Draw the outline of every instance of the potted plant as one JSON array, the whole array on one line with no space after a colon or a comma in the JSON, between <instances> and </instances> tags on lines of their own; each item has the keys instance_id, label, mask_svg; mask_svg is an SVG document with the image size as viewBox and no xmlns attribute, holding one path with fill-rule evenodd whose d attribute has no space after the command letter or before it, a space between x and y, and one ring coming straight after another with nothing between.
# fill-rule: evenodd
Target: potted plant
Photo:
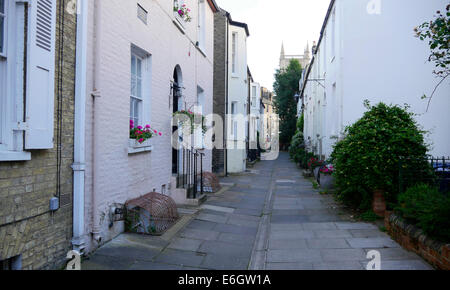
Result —
<instances>
[{"instance_id":1,"label":"potted plant","mask_svg":"<svg viewBox=\"0 0 450 290\"><path fill-rule=\"evenodd\" d=\"M173 9L176 16L186 22L190 22L192 19L190 15L191 10L188 8L187 8L186 4L179 5L178 1L175 1L174 3L174 7Z\"/></svg>"},{"instance_id":2,"label":"potted plant","mask_svg":"<svg viewBox=\"0 0 450 290\"><path fill-rule=\"evenodd\" d=\"M322 166L319 171L320 176L319 177L319 181L321 188L326 189L332 189L334 186L334 180L332 175L334 171L334 166L330 164Z\"/></svg>"},{"instance_id":3,"label":"potted plant","mask_svg":"<svg viewBox=\"0 0 450 290\"><path fill-rule=\"evenodd\" d=\"M174 113L174 117L177 117L181 124L181 126L190 126L191 130L192 135L197 127L202 126L202 130L203 134L207 132L207 128L205 125L205 117L200 114L195 113L190 110L184 110Z\"/></svg>"},{"instance_id":4,"label":"potted plant","mask_svg":"<svg viewBox=\"0 0 450 290\"><path fill-rule=\"evenodd\" d=\"M156 135L158 136L162 136L162 132L157 131L159 130L152 129L150 125L142 126L135 126L134 121L130 119L130 146L133 147L149 146L148 142L152 137Z\"/></svg>"},{"instance_id":5,"label":"potted plant","mask_svg":"<svg viewBox=\"0 0 450 290\"><path fill-rule=\"evenodd\" d=\"M309 170L310 168L311 172L313 172L315 178L318 180L320 167L322 167L324 163L324 161L322 161L315 157L311 157L308 163Z\"/></svg>"}]
</instances>

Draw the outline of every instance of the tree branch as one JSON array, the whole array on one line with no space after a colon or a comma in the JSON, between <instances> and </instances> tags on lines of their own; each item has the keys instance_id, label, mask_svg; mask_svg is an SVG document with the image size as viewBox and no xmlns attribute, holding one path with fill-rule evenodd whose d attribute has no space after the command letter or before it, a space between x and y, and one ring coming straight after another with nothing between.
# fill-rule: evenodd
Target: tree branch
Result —
<instances>
[{"instance_id":1,"label":"tree branch","mask_svg":"<svg viewBox=\"0 0 450 290\"><path fill-rule=\"evenodd\" d=\"M426 112L428 112L431 102L432 99L435 93L438 88L449 75L450 77L450 73L448 74L442 78L442 80L437 84L432 93L429 99Z\"/></svg>"}]
</instances>

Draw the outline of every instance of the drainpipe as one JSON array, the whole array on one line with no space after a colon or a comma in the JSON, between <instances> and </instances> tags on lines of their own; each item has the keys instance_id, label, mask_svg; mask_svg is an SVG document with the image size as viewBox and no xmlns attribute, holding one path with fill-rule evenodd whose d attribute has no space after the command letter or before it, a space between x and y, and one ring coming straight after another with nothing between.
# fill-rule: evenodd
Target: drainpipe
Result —
<instances>
[{"instance_id":1,"label":"drainpipe","mask_svg":"<svg viewBox=\"0 0 450 290\"><path fill-rule=\"evenodd\" d=\"M87 17L88 13L87 0L79 0L80 6L77 16L76 70L75 81L75 106L74 151L74 162L72 166L74 172L73 191L73 237L72 241L73 249L81 253L85 247L84 234L84 211L85 179L85 121L86 99L86 75L87 45Z\"/></svg>"},{"instance_id":2,"label":"drainpipe","mask_svg":"<svg viewBox=\"0 0 450 290\"><path fill-rule=\"evenodd\" d=\"M95 12L94 21L95 27L94 72L94 90L92 94L93 100L92 116L93 132L99 132L100 129L99 122L96 117L100 112L101 107L98 103L99 98L101 97L99 81L100 80L101 54L100 55L102 38L101 29L101 14L102 0L95 0ZM92 236L95 242L100 244L102 239L100 232L100 217L98 208L98 204L99 183L97 179L99 175L99 170L98 153L100 152L99 145L99 134L93 133L92 164L93 169L92 172L92 181L93 185L92 196Z\"/></svg>"}]
</instances>

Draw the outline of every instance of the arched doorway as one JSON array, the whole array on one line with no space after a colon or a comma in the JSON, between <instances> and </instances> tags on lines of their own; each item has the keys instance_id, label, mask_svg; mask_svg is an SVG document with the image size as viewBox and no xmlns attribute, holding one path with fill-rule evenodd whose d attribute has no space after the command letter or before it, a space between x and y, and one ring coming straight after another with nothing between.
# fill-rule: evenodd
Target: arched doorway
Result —
<instances>
[{"instance_id":1,"label":"arched doorway","mask_svg":"<svg viewBox=\"0 0 450 290\"><path fill-rule=\"evenodd\" d=\"M183 86L182 73L181 69L179 65L177 65L174 70L173 76L172 95L172 105L173 109L172 113L175 113L182 109L182 88ZM172 174L179 174L180 153L178 142L180 140L176 140L177 141L173 143L178 145L172 147ZM174 123L172 129L174 134L178 130L178 126Z\"/></svg>"}]
</instances>

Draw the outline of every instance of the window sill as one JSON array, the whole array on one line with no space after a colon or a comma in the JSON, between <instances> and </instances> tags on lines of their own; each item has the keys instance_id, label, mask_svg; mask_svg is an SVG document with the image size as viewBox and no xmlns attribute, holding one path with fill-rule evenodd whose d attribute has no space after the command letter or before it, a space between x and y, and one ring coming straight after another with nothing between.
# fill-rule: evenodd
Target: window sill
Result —
<instances>
[{"instance_id":1,"label":"window sill","mask_svg":"<svg viewBox=\"0 0 450 290\"><path fill-rule=\"evenodd\" d=\"M207 58L207 56L205 50L205 49L200 46L196 46L196 47L201 54L206 58Z\"/></svg>"},{"instance_id":2,"label":"window sill","mask_svg":"<svg viewBox=\"0 0 450 290\"><path fill-rule=\"evenodd\" d=\"M180 17L175 14L175 16L173 20L173 22L178 29L184 34L185 34L185 28L183 23L181 23L185 20L180 19Z\"/></svg>"},{"instance_id":3,"label":"window sill","mask_svg":"<svg viewBox=\"0 0 450 290\"><path fill-rule=\"evenodd\" d=\"M148 140L141 144L137 142L137 141L133 139L129 139L128 152L129 155L146 152L150 152L153 150L153 146L150 144L150 140Z\"/></svg>"},{"instance_id":4,"label":"window sill","mask_svg":"<svg viewBox=\"0 0 450 290\"><path fill-rule=\"evenodd\" d=\"M333 56L330 61L330 63L333 63L335 59L335 56Z\"/></svg>"},{"instance_id":5,"label":"window sill","mask_svg":"<svg viewBox=\"0 0 450 290\"><path fill-rule=\"evenodd\" d=\"M11 151L0 151L0 162L5 161L30 161L31 159L31 153L29 152L23 152Z\"/></svg>"}]
</instances>

